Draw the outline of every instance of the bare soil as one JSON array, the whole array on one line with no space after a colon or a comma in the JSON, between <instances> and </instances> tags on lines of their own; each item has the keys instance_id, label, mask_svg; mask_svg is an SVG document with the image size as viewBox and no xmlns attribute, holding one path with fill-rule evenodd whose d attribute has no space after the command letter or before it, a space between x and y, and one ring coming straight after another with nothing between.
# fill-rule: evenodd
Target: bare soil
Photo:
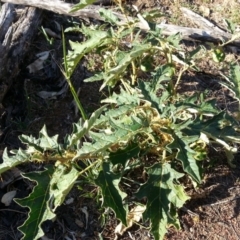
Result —
<instances>
[{"instance_id":1,"label":"bare soil","mask_svg":"<svg viewBox=\"0 0 240 240\"><path fill-rule=\"evenodd\" d=\"M31 45L28 56L24 59L19 75L4 100L5 113L0 118L0 148L1 154L4 148L15 149L21 146L18 136L22 134L30 134L37 136L44 123L50 135L59 134L60 141L68 133L70 133L74 122L78 121L80 114L76 112L71 94L67 91L53 98L42 99L38 95L40 91L55 92L61 91L63 78L60 69L62 62L62 39L55 39L51 46L39 30L39 34ZM165 239L173 240L182 239L236 240L240 238L240 152L236 156L235 162L236 168L230 168L220 149L213 145L206 166L206 175L202 184L198 189L187 188L186 190L192 199L186 203L185 207L179 211L181 230L170 228ZM86 185L81 186L81 190L76 186L67 197L65 203L57 209L57 219L53 222L44 223L45 239L71 239L86 240L103 239L115 239L114 229L118 223L111 211L101 209L101 204L90 198L84 197L85 193L94 193L94 189ZM140 1L128 1L129 7L131 2L139 6L143 2L142 11L148 11L152 9L159 9L165 15L158 20L183 26L195 27L189 22L180 14L179 7L184 6L196 11L222 28L227 29L223 19L227 18L239 23L240 17L236 10L240 5L238 1L226 0L205 1L171 0L156 1L146 0ZM200 63L201 72L189 72L184 75L178 90L190 95L197 91L209 90L208 98L215 98L219 108L232 113L236 111L237 104L233 99L227 89L223 88L217 81L222 78L217 71L218 67L210 58ZM101 99L106 95L99 90L100 83L83 83L83 79L92 74L84 67L90 63L85 61L82 65L78 67L72 79L75 88L79 90L79 97L88 115L99 107ZM10 206L6 207L0 202L0 240L20 239L21 235L17 229L24 221L27 215L27 210L19 207L16 203L12 202ZM139 239L147 240L153 239L148 230L148 223L140 223L143 225L136 225L117 238L122 240ZM51 12L45 12L43 26L48 27L57 32L55 21L66 27L70 26L74 22L80 22L80 20L58 15ZM11 182L3 188L0 187L0 198L10 189L17 189L17 197L23 197L28 195L32 187L30 183L20 178ZM37 53L51 50L51 56L46 66L37 73L30 74L26 67L35 60ZM22 171L26 172L43 169L42 165L20 167ZM83 36L70 33L66 35L67 40L81 41ZM230 51L227 56L231 61L239 61L239 55ZM190 43L184 42L184 48L195 46L200 43ZM101 224L104 219L105 224Z\"/></svg>"}]
</instances>

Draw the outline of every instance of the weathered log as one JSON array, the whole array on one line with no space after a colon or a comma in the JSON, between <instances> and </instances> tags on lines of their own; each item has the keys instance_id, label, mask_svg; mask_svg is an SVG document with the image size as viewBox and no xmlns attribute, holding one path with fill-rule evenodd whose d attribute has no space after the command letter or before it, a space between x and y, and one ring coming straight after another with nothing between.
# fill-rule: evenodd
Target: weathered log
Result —
<instances>
[{"instance_id":1,"label":"weathered log","mask_svg":"<svg viewBox=\"0 0 240 240\"><path fill-rule=\"evenodd\" d=\"M35 36L42 19L42 10L31 7L17 8L17 6L12 4L4 4L0 12L0 104L12 84L13 80L19 72L19 67L24 57L28 50L30 44ZM17 15L17 11L21 11L21 14Z\"/></svg>"},{"instance_id":2,"label":"weathered log","mask_svg":"<svg viewBox=\"0 0 240 240\"><path fill-rule=\"evenodd\" d=\"M5 81L3 77L5 73L5 67L4 62L6 61L7 55L7 49L9 48L11 35L12 35L12 28L11 26L16 16L15 12L13 10L14 8L12 4L4 4L0 13L0 104L7 90L7 86L9 85L5 83Z\"/></svg>"},{"instance_id":3,"label":"weathered log","mask_svg":"<svg viewBox=\"0 0 240 240\"><path fill-rule=\"evenodd\" d=\"M58 0L40 0L42 1L36 0L1 0L5 2L37 7L55 12L61 14L78 17L87 18L92 18L102 20L102 18L99 12L99 6L90 5L85 8L80 10L76 12L70 12L73 6L74 5ZM157 24L157 27L162 29L162 33L165 35L172 35L178 33L180 33L183 39L190 40L194 40L216 42L221 42L222 40L227 41L231 39L232 35L226 32L222 31L218 31L219 28L215 27L199 28L201 29L195 28L191 28L168 24ZM121 14L114 12L113 13L121 20L121 24L126 23L126 18ZM136 26L142 29L146 30L144 23L139 22ZM240 41L234 41L230 44L240 47ZM128 16L128 20L133 21L133 18L129 17Z\"/></svg>"},{"instance_id":4,"label":"weathered log","mask_svg":"<svg viewBox=\"0 0 240 240\"><path fill-rule=\"evenodd\" d=\"M13 22L16 17L16 12L12 10L14 10L14 5L12 4L4 4L2 8L2 10L0 16L0 42L4 42L3 41L7 32L11 26ZM1 55L1 51L0 53ZM4 43L3 44L4 46Z\"/></svg>"}]
</instances>

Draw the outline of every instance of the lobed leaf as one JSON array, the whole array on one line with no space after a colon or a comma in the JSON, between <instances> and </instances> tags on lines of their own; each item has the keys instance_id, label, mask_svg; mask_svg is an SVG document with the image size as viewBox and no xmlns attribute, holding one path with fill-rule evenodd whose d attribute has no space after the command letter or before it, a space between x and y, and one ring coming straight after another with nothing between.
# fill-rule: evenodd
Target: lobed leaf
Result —
<instances>
[{"instance_id":1,"label":"lobed leaf","mask_svg":"<svg viewBox=\"0 0 240 240\"><path fill-rule=\"evenodd\" d=\"M30 148L29 150L31 151L31 147L32 148L32 152L37 151L42 152L43 154L44 150L41 146L40 148L40 139L36 139L35 137L31 136L22 135L20 136L19 137L20 141L25 144L29 146L27 147Z\"/></svg>"},{"instance_id":2,"label":"lobed leaf","mask_svg":"<svg viewBox=\"0 0 240 240\"><path fill-rule=\"evenodd\" d=\"M115 16L111 10L106 10L108 9L101 8L100 10L99 8L99 13L101 17L103 17L105 22L109 22L111 24L117 25L117 24L119 21L118 17L116 15Z\"/></svg>"},{"instance_id":3,"label":"lobed leaf","mask_svg":"<svg viewBox=\"0 0 240 240\"><path fill-rule=\"evenodd\" d=\"M184 174L179 173L173 169L170 164L166 163L163 164L157 163L152 166L146 169L148 175L148 179L146 183L142 185L136 194L135 194L137 198L141 199L145 197L147 198L147 203L145 212L143 214L144 219L151 219L151 231L154 237L159 240L163 239L169 225L173 225L178 228L181 227L177 218L176 208L181 208L183 205L189 198L185 193L183 187L177 184L177 180L183 176Z\"/></svg>"},{"instance_id":4,"label":"lobed leaf","mask_svg":"<svg viewBox=\"0 0 240 240\"><path fill-rule=\"evenodd\" d=\"M46 128L45 124L41 130L40 129L39 136L39 141L40 139L39 145L44 151L49 150L58 149L59 144L58 143L58 135L52 136L54 137L49 137L46 129Z\"/></svg>"},{"instance_id":5,"label":"lobed leaf","mask_svg":"<svg viewBox=\"0 0 240 240\"><path fill-rule=\"evenodd\" d=\"M98 109L90 116L89 120L86 120L83 125L79 120L79 122L78 124L74 124L73 131L73 133L69 136L68 141L68 148L76 144L84 135L88 133L88 131L92 128L96 121L102 113L106 108L106 104Z\"/></svg>"},{"instance_id":6,"label":"lobed leaf","mask_svg":"<svg viewBox=\"0 0 240 240\"><path fill-rule=\"evenodd\" d=\"M229 137L237 137L239 136L234 129L234 128L238 123L230 116L224 112L220 112L220 113L209 119L205 121L203 121L199 118L197 118L193 123L189 124L189 128L193 130L191 131L197 133L202 132L212 136L216 138L222 139L226 139Z\"/></svg>"},{"instance_id":7,"label":"lobed leaf","mask_svg":"<svg viewBox=\"0 0 240 240\"><path fill-rule=\"evenodd\" d=\"M223 75L225 77L226 81L219 81L219 83L225 87L233 93L233 97L239 101L240 103L240 66L236 64L231 64L230 67L230 74L229 78Z\"/></svg>"},{"instance_id":8,"label":"lobed leaf","mask_svg":"<svg viewBox=\"0 0 240 240\"><path fill-rule=\"evenodd\" d=\"M234 94L235 98L240 102L240 66L238 65L231 65L230 72L230 76L232 81L234 85L235 86L230 89Z\"/></svg>"},{"instance_id":9,"label":"lobed leaf","mask_svg":"<svg viewBox=\"0 0 240 240\"><path fill-rule=\"evenodd\" d=\"M79 172L73 167L69 168L63 165L58 165L53 174L52 175L50 183L50 194L53 206L52 211L55 211L57 207L61 205L65 199L66 196L70 191L74 185L79 175Z\"/></svg>"},{"instance_id":10,"label":"lobed leaf","mask_svg":"<svg viewBox=\"0 0 240 240\"><path fill-rule=\"evenodd\" d=\"M88 156L97 156L97 154L103 154L112 146L116 145L120 147L122 142L125 145L139 133L143 131L144 133L147 129L144 130L146 127L144 122L141 122L141 120L130 116L126 116L122 119L118 120L109 118L109 128L99 131L101 132L97 132L89 131L89 135L92 139L93 142L91 143L84 142L82 148L78 150L78 151L74 159L80 158L84 158Z\"/></svg>"},{"instance_id":11,"label":"lobed leaf","mask_svg":"<svg viewBox=\"0 0 240 240\"><path fill-rule=\"evenodd\" d=\"M132 94L125 91L121 88L120 93L118 94L114 93L109 97L108 98L101 101L103 103L114 103L118 105L118 106L125 105L133 104L135 105L139 105L140 101L139 94L136 92L135 92Z\"/></svg>"},{"instance_id":12,"label":"lobed leaf","mask_svg":"<svg viewBox=\"0 0 240 240\"><path fill-rule=\"evenodd\" d=\"M84 33L89 35L90 37L89 39L82 43L78 43L70 41L70 45L73 51L69 51L67 57L67 71L69 75L70 76L71 76L76 67L82 58L86 53L88 53L97 47L100 47L103 42L110 37L109 33L106 31L94 30L94 31L89 29L87 30L82 26Z\"/></svg>"},{"instance_id":13,"label":"lobed leaf","mask_svg":"<svg viewBox=\"0 0 240 240\"><path fill-rule=\"evenodd\" d=\"M0 174L1 174L6 171L9 170L18 165L21 164L28 162L31 158L31 154L29 154L26 150L22 150L21 148L16 151L14 151L14 155L10 156L9 156L7 152L7 148L5 148L3 154L3 163L0 164Z\"/></svg>"},{"instance_id":14,"label":"lobed leaf","mask_svg":"<svg viewBox=\"0 0 240 240\"><path fill-rule=\"evenodd\" d=\"M235 167L236 166L232 164L232 160L234 159L234 155L237 151L236 147L231 146L232 144L230 143L239 143L240 139L239 135L235 130L235 126L239 125L238 124L233 118L224 112L222 112L217 115L205 121L205 122L198 118L188 127L191 127L192 131L198 131L202 133L208 138L207 141L211 140L211 141L216 143L220 145L224 148L228 162L231 167Z\"/></svg>"},{"instance_id":15,"label":"lobed leaf","mask_svg":"<svg viewBox=\"0 0 240 240\"><path fill-rule=\"evenodd\" d=\"M126 147L115 152L111 152L109 155L109 161L114 165L118 164L122 164L124 167L126 164L126 162L132 158L137 157L140 152L140 148L139 148L138 144L135 143L131 143Z\"/></svg>"},{"instance_id":16,"label":"lobed leaf","mask_svg":"<svg viewBox=\"0 0 240 240\"><path fill-rule=\"evenodd\" d=\"M139 87L143 95L145 100L149 101L152 105L153 107L159 110L161 110L158 108L162 107L160 105L160 101L159 97L156 96L156 94L151 85L151 83L148 83L143 81L139 81L138 84Z\"/></svg>"},{"instance_id":17,"label":"lobed leaf","mask_svg":"<svg viewBox=\"0 0 240 240\"><path fill-rule=\"evenodd\" d=\"M200 137L192 136L184 136L178 132L178 134L172 132L173 142L167 145L167 149L177 149L177 153L176 158L182 162L183 168L185 172L189 174L192 178L192 179L198 183L201 183L202 178L201 175L201 170L197 163L196 159L194 157L196 153L196 152L192 150L189 146L189 144L194 142Z\"/></svg>"},{"instance_id":18,"label":"lobed leaf","mask_svg":"<svg viewBox=\"0 0 240 240\"><path fill-rule=\"evenodd\" d=\"M126 69L132 61L136 60L137 58L142 57L142 54L147 52L151 49L151 45L149 44L138 44L128 53L125 54L125 55L117 65L118 66L114 67L108 72L107 73L104 79L104 82L100 89L101 91L106 85L112 86L112 82L114 79L118 79L121 74L125 74Z\"/></svg>"},{"instance_id":19,"label":"lobed leaf","mask_svg":"<svg viewBox=\"0 0 240 240\"><path fill-rule=\"evenodd\" d=\"M118 118L124 115L126 115L137 105L133 104L128 104L120 106L119 106L115 108L109 109L96 120L94 124L94 127L98 127L98 126L106 124L108 122L109 118L116 119L114 118Z\"/></svg>"},{"instance_id":20,"label":"lobed leaf","mask_svg":"<svg viewBox=\"0 0 240 240\"><path fill-rule=\"evenodd\" d=\"M126 216L127 216L127 212L123 204L123 200L127 195L126 193L121 191L119 187L120 179L121 181L120 175L114 174L110 169L110 163L106 162L103 162L102 167L102 169L99 174L96 180L95 181L96 184L101 187L103 199L103 206L112 208L112 209L115 213L117 218L121 220L121 221L126 227L127 223Z\"/></svg>"},{"instance_id":21,"label":"lobed leaf","mask_svg":"<svg viewBox=\"0 0 240 240\"><path fill-rule=\"evenodd\" d=\"M197 163L196 159L194 157L196 153L195 151L191 149L189 145L192 143L196 142L199 138L200 134L201 133L197 131L193 132L190 131L188 132L192 134L184 134L186 128L190 128L192 120L190 119L189 121L183 122L179 124L174 124L174 122L171 126L171 130L169 132L174 140L169 144L167 146L168 152L172 152L172 149L177 149L177 153L176 158L182 162L183 168L185 172L189 174L192 178L192 179L198 183L201 183L201 170Z\"/></svg>"},{"instance_id":22,"label":"lobed leaf","mask_svg":"<svg viewBox=\"0 0 240 240\"><path fill-rule=\"evenodd\" d=\"M226 24L227 24L227 27L231 34L234 34L236 29L236 24L231 21L232 20L224 19Z\"/></svg>"},{"instance_id":23,"label":"lobed leaf","mask_svg":"<svg viewBox=\"0 0 240 240\"><path fill-rule=\"evenodd\" d=\"M204 100L204 96L202 93L200 97L200 102L198 96L195 96L187 97L182 101L177 102L175 105L177 109L177 111L189 110L191 111L192 109L196 110L196 113L206 115L211 115L218 114L219 112L219 111L216 107L216 101L215 99L206 101Z\"/></svg>"},{"instance_id":24,"label":"lobed leaf","mask_svg":"<svg viewBox=\"0 0 240 240\"><path fill-rule=\"evenodd\" d=\"M39 172L35 172L24 174L23 177L35 182L36 186L33 189L32 193L27 197L23 199L15 199L16 202L23 207L29 208L28 218L23 224L23 225L18 228L23 234L22 240L33 240L38 239L44 235L41 225L44 221L49 220L53 220L56 214L51 211L51 204L49 192L50 187L50 183L51 177L55 169L51 166L47 166L45 171Z\"/></svg>"}]
</instances>

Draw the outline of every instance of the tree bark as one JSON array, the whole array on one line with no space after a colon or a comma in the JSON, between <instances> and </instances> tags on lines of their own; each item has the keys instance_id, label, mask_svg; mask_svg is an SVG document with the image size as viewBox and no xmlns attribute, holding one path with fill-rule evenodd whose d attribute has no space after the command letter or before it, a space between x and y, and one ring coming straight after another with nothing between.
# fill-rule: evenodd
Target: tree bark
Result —
<instances>
[{"instance_id":1,"label":"tree bark","mask_svg":"<svg viewBox=\"0 0 240 240\"><path fill-rule=\"evenodd\" d=\"M28 50L30 44L35 36L42 19L42 10L31 7L22 7L20 8L15 5L7 3L3 5L0 13L0 105L4 97L11 86L14 78L18 75L19 71L19 67L24 57ZM0 107L1 110L1 104Z\"/></svg>"}]
</instances>

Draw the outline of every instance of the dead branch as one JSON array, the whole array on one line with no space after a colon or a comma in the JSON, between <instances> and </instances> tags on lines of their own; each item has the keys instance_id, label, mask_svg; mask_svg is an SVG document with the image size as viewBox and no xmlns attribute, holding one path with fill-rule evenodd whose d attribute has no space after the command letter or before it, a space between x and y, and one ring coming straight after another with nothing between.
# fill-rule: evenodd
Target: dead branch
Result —
<instances>
[{"instance_id":1,"label":"dead branch","mask_svg":"<svg viewBox=\"0 0 240 240\"><path fill-rule=\"evenodd\" d=\"M204 29L208 29L210 31L214 30L220 33L225 34L227 33L221 29L205 18L194 12L189 9L182 7L180 9L185 17L192 21L193 22L201 28Z\"/></svg>"},{"instance_id":2,"label":"dead branch","mask_svg":"<svg viewBox=\"0 0 240 240\"><path fill-rule=\"evenodd\" d=\"M232 36L231 34L224 31L220 28L209 21L205 18L194 12L189 9L182 7L180 9L185 17L187 18L197 25L202 29L203 29L211 35L215 34L216 35L218 40L226 41L230 40ZM237 44L237 41L236 42Z\"/></svg>"}]
</instances>

